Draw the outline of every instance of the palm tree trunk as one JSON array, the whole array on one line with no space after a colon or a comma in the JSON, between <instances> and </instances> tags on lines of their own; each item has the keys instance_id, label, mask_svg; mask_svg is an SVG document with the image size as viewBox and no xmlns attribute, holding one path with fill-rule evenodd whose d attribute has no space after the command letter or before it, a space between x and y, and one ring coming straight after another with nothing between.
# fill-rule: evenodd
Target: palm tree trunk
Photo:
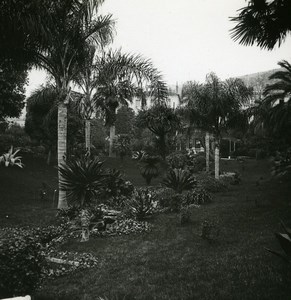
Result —
<instances>
[{"instance_id":1,"label":"palm tree trunk","mask_svg":"<svg viewBox=\"0 0 291 300\"><path fill-rule=\"evenodd\" d=\"M205 140L205 144L206 160L206 172L209 172L209 165L210 151L209 136L209 132L206 132Z\"/></svg>"},{"instance_id":2,"label":"palm tree trunk","mask_svg":"<svg viewBox=\"0 0 291 300\"><path fill-rule=\"evenodd\" d=\"M219 146L217 142L215 145L215 179L219 179Z\"/></svg>"},{"instance_id":3,"label":"palm tree trunk","mask_svg":"<svg viewBox=\"0 0 291 300\"><path fill-rule=\"evenodd\" d=\"M109 147L109 157L115 157L113 150L113 143L115 136L115 125L111 125L110 128L110 132Z\"/></svg>"},{"instance_id":4,"label":"palm tree trunk","mask_svg":"<svg viewBox=\"0 0 291 300\"><path fill-rule=\"evenodd\" d=\"M67 146L67 107L64 103L60 102L58 106L58 150L57 148L58 156L58 166L59 166L63 163L66 156ZM61 190L60 185L61 173L60 175L60 171L58 175L59 177L59 192L58 205L58 209L62 209L67 208L66 193L65 191Z\"/></svg>"},{"instance_id":5,"label":"palm tree trunk","mask_svg":"<svg viewBox=\"0 0 291 300\"><path fill-rule=\"evenodd\" d=\"M91 129L91 124L89 119L86 119L85 122L85 144L86 150L88 153L89 155L91 152L91 131L90 127Z\"/></svg>"}]
</instances>

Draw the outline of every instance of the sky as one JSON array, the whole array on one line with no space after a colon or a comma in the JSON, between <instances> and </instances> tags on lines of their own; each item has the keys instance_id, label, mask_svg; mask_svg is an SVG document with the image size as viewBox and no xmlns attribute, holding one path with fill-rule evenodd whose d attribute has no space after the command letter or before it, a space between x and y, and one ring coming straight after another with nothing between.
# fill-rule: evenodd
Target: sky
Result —
<instances>
[{"instance_id":1,"label":"sky","mask_svg":"<svg viewBox=\"0 0 291 300\"><path fill-rule=\"evenodd\" d=\"M117 49L121 48L123 52L142 55L143 57L151 59L155 66L161 73L165 81L170 84L182 86L184 82L191 80L203 82L207 73L214 72L222 79L275 69L279 61L283 59L291 61L291 37L287 38L280 48L276 47L273 51L263 50L256 46L243 46L231 39L230 30L235 24L228 18L237 15L237 11L248 3L244 0L124 0L106 0L101 9L101 13L111 13L116 23L116 33L112 48ZM30 81L26 91L28 96L38 85L45 82L46 77L43 72L33 70L29 76Z\"/></svg>"}]
</instances>

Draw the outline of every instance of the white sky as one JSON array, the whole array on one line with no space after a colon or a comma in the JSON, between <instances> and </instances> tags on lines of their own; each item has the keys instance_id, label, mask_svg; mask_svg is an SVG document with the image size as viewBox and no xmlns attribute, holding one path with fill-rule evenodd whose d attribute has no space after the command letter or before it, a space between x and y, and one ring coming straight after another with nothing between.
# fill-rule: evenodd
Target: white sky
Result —
<instances>
[{"instance_id":1,"label":"white sky","mask_svg":"<svg viewBox=\"0 0 291 300\"><path fill-rule=\"evenodd\" d=\"M255 46L242 46L230 38L229 30L235 25L228 18L237 15L236 10L243 7L248 3L244 0L139 0L106 0L102 8L102 12L111 13L116 21L116 35L113 48L122 48L123 51L141 55L146 58L150 58L169 84L181 83L191 80L203 82L207 73L213 71L222 79L230 77L244 75L277 68L277 62L283 59L291 61L291 40L289 36L281 46L271 51L261 49ZM30 75L30 83L27 89L27 95L38 85L45 82L45 74L34 71Z\"/></svg>"}]
</instances>

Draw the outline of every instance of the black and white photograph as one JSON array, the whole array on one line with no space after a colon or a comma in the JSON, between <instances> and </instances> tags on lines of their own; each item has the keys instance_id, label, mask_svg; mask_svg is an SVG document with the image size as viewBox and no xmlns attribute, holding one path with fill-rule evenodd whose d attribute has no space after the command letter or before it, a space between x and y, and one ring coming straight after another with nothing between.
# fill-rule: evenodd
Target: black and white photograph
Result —
<instances>
[{"instance_id":1,"label":"black and white photograph","mask_svg":"<svg viewBox=\"0 0 291 300\"><path fill-rule=\"evenodd\" d=\"M281 300L291 300L291 0L0 0L0 300Z\"/></svg>"}]
</instances>

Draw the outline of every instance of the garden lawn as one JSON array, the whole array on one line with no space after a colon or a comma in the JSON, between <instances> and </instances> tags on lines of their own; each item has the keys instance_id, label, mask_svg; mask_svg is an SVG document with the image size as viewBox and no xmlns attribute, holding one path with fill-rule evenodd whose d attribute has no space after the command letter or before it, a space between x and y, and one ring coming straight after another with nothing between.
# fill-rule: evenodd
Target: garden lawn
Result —
<instances>
[{"instance_id":1,"label":"garden lawn","mask_svg":"<svg viewBox=\"0 0 291 300\"><path fill-rule=\"evenodd\" d=\"M240 185L233 186L227 191L214 194L212 203L193 209L190 224L180 226L177 214L162 214L147 220L154 226L152 233L114 237L92 238L87 244L72 241L62 246L62 250L90 252L100 259L99 266L85 271L80 271L46 282L36 295L35 299L96 299L100 296L112 299L291 299L291 268L277 257L267 252L265 248L281 250L274 236L274 232L279 230L279 223L282 219L288 224L291 215L290 196L291 188L287 181L269 180L269 166L267 162L251 160L243 164L235 161L222 161L223 170L238 170L242 175L242 181ZM6 204L1 203L1 214L6 214L5 209L17 215L16 221L27 223L29 212L25 211L25 221L21 220L21 215L17 210L21 207L36 208L30 212L32 221L39 216L40 210L51 221L51 207L28 201L27 194L23 192L23 198L19 193L19 200L26 199L20 204L14 198L16 191L6 188ZM211 241L200 238L201 224L204 220L216 221L220 233ZM137 176L136 166L124 163L126 175L129 179ZM51 169L47 174L47 179L54 173ZM9 203L10 191L14 200ZM2 190L2 167L0 189ZM114 166L114 161L108 161L111 165ZM20 184L20 176L16 184ZM12 222L11 225L18 225Z\"/></svg>"}]
</instances>

